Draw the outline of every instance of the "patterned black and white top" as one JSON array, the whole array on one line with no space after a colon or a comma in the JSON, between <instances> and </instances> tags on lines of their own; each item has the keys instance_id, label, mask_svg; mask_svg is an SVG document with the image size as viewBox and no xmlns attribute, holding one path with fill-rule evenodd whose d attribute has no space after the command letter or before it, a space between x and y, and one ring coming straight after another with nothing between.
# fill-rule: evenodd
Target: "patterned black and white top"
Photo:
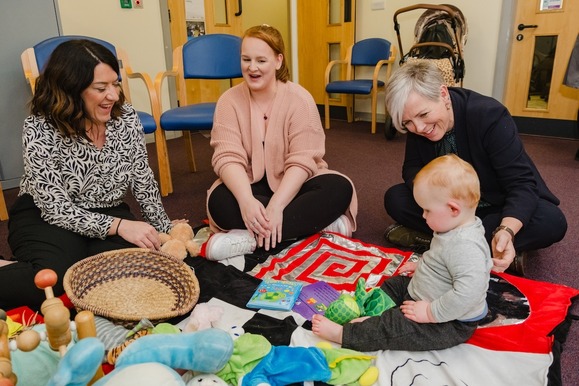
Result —
<instances>
[{"instance_id":1,"label":"patterned black and white top","mask_svg":"<svg viewBox=\"0 0 579 386\"><path fill-rule=\"evenodd\" d=\"M19 195L28 194L32 196L36 205L40 209L42 218L49 223L88 237L105 239L114 217L92 212L86 209L113 207L121 203L130 189L139 204L143 218L160 232L168 232L171 227L171 222L163 207L157 182L149 165L143 129L135 110L130 104L124 104L121 117L107 122L105 145L99 150L95 145L83 138L66 138L41 116L30 115L24 122L23 141L24 174L21 180Z\"/></svg>"}]
</instances>

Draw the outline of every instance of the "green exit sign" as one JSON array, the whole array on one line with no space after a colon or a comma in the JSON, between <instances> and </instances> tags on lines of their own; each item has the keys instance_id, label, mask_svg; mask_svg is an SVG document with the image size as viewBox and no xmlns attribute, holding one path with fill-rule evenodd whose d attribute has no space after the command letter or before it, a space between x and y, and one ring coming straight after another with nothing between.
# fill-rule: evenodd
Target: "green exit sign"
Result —
<instances>
[{"instance_id":1,"label":"green exit sign","mask_svg":"<svg viewBox=\"0 0 579 386\"><path fill-rule=\"evenodd\" d=\"M129 9L132 8L132 0L120 0L120 2L121 8L125 8Z\"/></svg>"}]
</instances>

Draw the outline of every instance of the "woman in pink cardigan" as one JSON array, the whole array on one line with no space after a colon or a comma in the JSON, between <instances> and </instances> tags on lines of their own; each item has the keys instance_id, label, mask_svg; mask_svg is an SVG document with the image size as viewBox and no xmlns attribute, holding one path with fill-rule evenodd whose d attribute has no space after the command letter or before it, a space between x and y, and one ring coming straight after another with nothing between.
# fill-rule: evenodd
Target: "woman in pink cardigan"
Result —
<instances>
[{"instance_id":1,"label":"woman in pink cardigan","mask_svg":"<svg viewBox=\"0 0 579 386\"><path fill-rule=\"evenodd\" d=\"M219 178L208 191L207 209L212 229L216 232L206 244L205 255L210 260L220 260L253 252L258 247L269 251L284 241L302 238L324 230L336 232L350 237L356 226L357 201L354 186L349 178L328 168L323 158L325 151L325 135L317 107L310 93L299 85L289 81L289 73L284 54L284 42L278 30L268 25L260 25L248 29L244 35L241 48L241 63L244 82L226 91L217 103L210 143L214 149L212 165Z\"/></svg>"}]
</instances>

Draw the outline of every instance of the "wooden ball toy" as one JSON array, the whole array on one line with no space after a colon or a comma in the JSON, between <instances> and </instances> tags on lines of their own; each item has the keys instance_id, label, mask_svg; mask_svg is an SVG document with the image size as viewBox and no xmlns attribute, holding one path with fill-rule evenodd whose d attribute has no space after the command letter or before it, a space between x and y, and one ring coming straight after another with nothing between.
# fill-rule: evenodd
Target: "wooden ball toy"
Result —
<instances>
[{"instance_id":1,"label":"wooden ball toy","mask_svg":"<svg viewBox=\"0 0 579 386\"><path fill-rule=\"evenodd\" d=\"M46 295L46 299L54 298L54 294L52 288L57 282L57 274L53 270L49 269L43 269L38 272L35 276L34 282L37 287L44 290Z\"/></svg>"},{"instance_id":2,"label":"wooden ball toy","mask_svg":"<svg viewBox=\"0 0 579 386\"><path fill-rule=\"evenodd\" d=\"M16 337L16 344L18 349L24 352L29 352L34 350L40 344L41 338L40 334L33 330L25 330Z\"/></svg>"}]
</instances>

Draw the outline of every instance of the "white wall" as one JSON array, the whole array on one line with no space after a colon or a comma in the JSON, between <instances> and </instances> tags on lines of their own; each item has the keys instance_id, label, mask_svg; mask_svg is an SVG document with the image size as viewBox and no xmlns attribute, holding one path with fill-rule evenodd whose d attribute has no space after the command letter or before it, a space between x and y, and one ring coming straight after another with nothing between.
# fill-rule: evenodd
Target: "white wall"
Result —
<instances>
[{"instance_id":1,"label":"white wall","mask_svg":"<svg viewBox=\"0 0 579 386\"><path fill-rule=\"evenodd\" d=\"M124 49L127 53L134 71L148 73L153 79L157 73L166 69L159 1L155 0L144 0L144 9L122 9L118 0L95 1L83 0L57 0L62 31L63 35L86 35L102 39ZM133 105L139 110L151 112L145 88L142 81L135 79L131 81L131 96Z\"/></svg>"},{"instance_id":2,"label":"white wall","mask_svg":"<svg viewBox=\"0 0 579 386\"><path fill-rule=\"evenodd\" d=\"M487 0L483 1L461 0L456 0L446 3L456 5L462 12L466 20L468 28L468 39L464 51L466 74L463 86L488 95L492 94L493 81L502 4L503 0ZM387 39L398 46L393 20L393 15L396 11L409 5L408 0L384 0L385 10L371 10L371 1L358 0L358 10L356 40L379 36ZM419 16L425 10L417 10L399 14L397 19L401 29L400 34L405 52L412 46L414 38L414 27ZM441 4L441 1L425 0L416 3L435 4Z\"/></svg>"}]
</instances>

